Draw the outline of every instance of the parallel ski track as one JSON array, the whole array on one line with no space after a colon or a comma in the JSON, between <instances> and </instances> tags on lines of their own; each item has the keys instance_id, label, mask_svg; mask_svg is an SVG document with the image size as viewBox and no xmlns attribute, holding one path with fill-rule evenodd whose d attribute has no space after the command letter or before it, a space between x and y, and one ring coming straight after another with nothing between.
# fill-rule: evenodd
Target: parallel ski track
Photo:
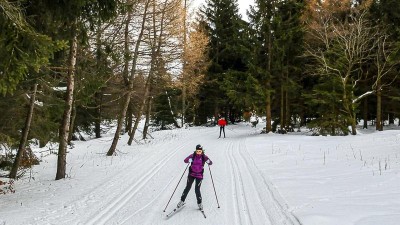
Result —
<instances>
[{"instance_id":1,"label":"parallel ski track","mask_svg":"<svg viewBox=\"0 0 400 225\"><path fill-rule=\"evenodd\" d=\"M45 217L39 218L35 218L35 220L43 222L43 221L54 220L61 221L62 224L78 223L79 224L100 224L102 220L99 218L104 216L107 220L130 199L139 191L134 188L142 188L165 164L171 158L185 146L180 142L181 144L174 148L176 150L171 150L169 154L165 156L166 161L158 163L149 171L138 178L129 173L120 173L120 171L116 171L113 176L107 176L112 178L104 182L100 185L87 190L79 196L63 204L70 208L74 208L78 210L81 210L89 205L88 202L96 196L111 196L107 193L113 190L109 190L110 184L116 184L117 187L122 181L127 181L124 183L130 183L129 188L122 193L116 200L112 200L105 208L100 208L90 220L84 223L75 221L67 221L62 218L67 214L71 212L64 209L52 211L51 214L47 214ZM135 164L133 163L123 170L128 171L135 171L135 168L142 168L144 165L150 163L146 160L142 160ZM121 204L117 203L126 197L128 198ZM102 195L98 193L106 193ZM77 219L83 219L82 217Z\"/></svg>"},{"instance_id":2,"label":"parallel ski track","mask_svg":"<svg viewBox=\"0 0 400 225\"><path fill-rule=\"evenodd\" d=\"M277 192L271 183L265 179L256 165L248 150L246 146L246 139L243 139L240 143L238 154L237 154L243 162L246 170L251 177L252 185L254 187L265 187L265 190L259 190L256 188L256 192L263 206L264 211L266 212L269 217L271 224L290 225L301 225L300 221L287 210L287 206L284 201Z\"/></svg>"},{"instance_id":3,"label":"parallel ski track","mask_svg":"<svg viewBox=\"0 0 400 225\"><path fill-rule=\"evenodd\" d=\"M259 208L271 224L294 225L301 225L298 219L287 210L287 205L285 205L278 192L269 180L264 177L254 161L246 146L246 138L241 137L238 141L234 137L228 141L225 155L228 160L231 173L230 181L232 185L233 203L234 224L241 225L257 224L260 221L253 221L250 210L256 205L261 206ZM117 194L112 198L112 194L101 204L91 218L79 218L87 221L66 221L62 218L70 211L66 210L57 210L46 216L41 218L40 222L57 220L63 224L83 224L87 225L110 224L123 224L129 222L133 217L147 208L154 205L154 199L149 202L139 209L131 213L129 217L123 218L121 222L117 216L117 212L129 203L133 201L134 197L152 180L155 175L161 171L170 160L190 142L194 142L188 136L179 141L177 145L164 156L163 160L161 160L145 173L138 176L133 176L129 173L115 173L115 176L100 185L85 191L86 195L82 195L73 199L63 205L72 205L73 209L81 210L90 205L88 202L99 196L105 196L109 192L110 184L117 184L123 181L128 188ZM133 171L137 168L142 168L153 159L144 159L135 164L130 165L124 169ZM148 225L157 220L157 218L147 218ZM162 190L160 190L158 196L165 192L168 185ZM247 202L252 199L259 199L255 202ZM212 129L205 133L215 133ZM174 179L173 177L168 183L172 183ZM266 187L260 191L259 187ZM254 198L255 194L259 198Z\"/></svg>"},{"instance_id":4,"label":"parallel ski track","mask_svg":"<svg viewBox=\"0 0 400 225\"><path fill-rule=\"evenodd\" d=\"M135 196L140 189L148 183L157 172L161 170L166 163L177 153L184 148L184 142L179 142L179 145L174 146L165 157L164 160L159 160L160 162L152 167L148 172L139 176L134 176L130 173L118 171L114 172L113 176L108 176L108 179L100 185L99 185L87 190L79 196L63 204L77 211L83 210L90 205L89 201L99 196L108 196L103 200L107 203L107 199L111 199L109 192L113 191L109 189L115 184L116 188L123 181L128 188L121 193L118 197L113 199L106 204L102 204L98 207L97 212L92 215L88 221L85 222L81 221L89 218L79 218L66 220L62 217L72 212L64 208L60 210L56 210L46 214L46 216L39 218L35 218L36 221L41 221L40 224L44 221L48 221L49 224L54 223L50 221L57 221L61 224L101 224L113 217L113 215ZM135 168L142 168L152 160L150 157L139 161L137 163L133 163L124 169L124 171L135 171Z\"/></svg>"},{"instance_id":5,"label":"parallel ski track","mask_svg":"<svg viewBox=\"0 0 400 225\"><path fill-rule=\"evenodd\" d=\"M246 194L244 189L243 184L242 178L236 162L233 155L234 143L236 141L234 141L229 142L229 143L227 151L226 151L231 167L232 174L231 179L233 190L233 194L236 200L232 201L234 203L233 207L235 212L233 213L235 217L235 224L241 225L246 224L252 224L251 219L248 213L243 213L243 211L248 212L248 208L246 198Z\"/></svg>"},{"instance_id":6,"label":"parallel ski track","mask_svg":"<svg viewBox=\"0 0 400 225\"><path fill-rule=\"evenodd\" d=\"M193 140L188 140L191 136L179 141L180 144L174 147L175 151L171 151L171 153L164 156L162 162L159 163L153 166L151 170L141 176L140 178L131 180L135 183L122 193L120 195L118 198L110 202L106 208L101 210L94 218L84 223L88 225L92 224L96 225L101 224L124 224L129 222L136 215L149 207L153 205L153 202L158 199L156 198L149 202L139 209L131 213L130 217L125 217L122 221L118 221L119 218L114 218L116 213L128 203L131 202L135 195L142 189L148 186L147 184L157 173L163 169L165 165L169 163L169 160L175 157L176 153L180 152L189 142L193 142ZM164 189L159 191L158 196L165 194L165 190L170 186L166 185ZM150 217L146 223L151 224L151 220L155 219ZM205 133L214 133L214 131L210 130ZM172 179L168 182L170 183L173 181ZM112 218L113 222L109 222ZM117 219L117 221L114 220Z\"/></svg>"},{"instance_id":7,"label":"parallel ski track","mask_svg":"<svg viewBox=\"0 0 400 225\"><path fill-rule=\"evenodd\" d=\"M127 182L130 182L132 185L121 193L120 192L119 196L107 204L107 207L102 209L92 218L88 221L85 222L85 225L89 225L93 224L95 225L102 224L106 224L113 217L115 213L119 210L126 204L132 200L134 196L138 193L138 191L147 186L146 184L167 164L169 160L175 156L175 154L184 148L184 143L180 142L181 144L168 154L164 156L163 160L161 160L148 171L137 179L124 180Z\"/></svg>"},{"instance_id":8,"label":"parallel ski track","mask_svg":"<svg viewBox=\"0 0 400 225\"><path fill-rule=\"evenodd\" d=\"M279 224L282 225L301 225L298 219L293 216L287 209L287 207L277 190L274 189L273 186L261 173L250 154L246 146L246 138L242 138L237 141L231 141L228 146L227 153L227 157L231 165L232 174L233 190L234 197L236 197L236 201L234 200L235 219L235 224L245 225L260 224L261 221L254 221L252 216L260 213L264 214L265 219L264 224L268 224L268 220L271 225ZM254 202L247 202L252 200Z\"/></svg>"},{"instance_id":9,"label":"parallel ski track","mask_svg":"<svg viewBox=\"0 0 400 225\"><path fill-rule=\"evenodd\" d=\"M126 222L131 221L129 220L140 212L152 205L151 202L135 212L129 217L124 220L122 224L129 224ZM147 218L143 224L154 224L159 223L158 218L148 217ZM215 135L215 130L209 129L208 129L201 135L208 134ZM166 185L165 189L163 189L163 191L160 191L160 195L163 194L166 196L164 196L167 200L170 196L165 195L165 190L167 187ZM186 183L186 177L188 173L188 170L182 179L183 185ZM174 182L177 182L180 177L181 174L180 173L178 177L178 174L175 178ZM176 193L174 194L180 196L181 193ZM172 205L175 206L176 202L173 202ZM186 141L182 140L179 142L182 143ZM198 140L189 140L192 142L196 141ZM196 142L196 144L199 144L199 142ZM163 216L165 215L164 213Z\"/></svg>"}]
</instances>

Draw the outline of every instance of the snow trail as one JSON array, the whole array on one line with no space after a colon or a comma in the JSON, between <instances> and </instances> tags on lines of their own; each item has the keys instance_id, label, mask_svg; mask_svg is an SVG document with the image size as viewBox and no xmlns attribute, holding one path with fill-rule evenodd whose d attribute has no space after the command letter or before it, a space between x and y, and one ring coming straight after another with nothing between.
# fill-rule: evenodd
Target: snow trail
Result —
<instances>
[{"instance_id":1,"label":"snow trail","mask_svg":"<svg viewBox=\"0 0 400 225\"><path fill-rule=\"evenodd\" d=\"M188 218L195 224L203 223L219 225L224 224L249 225L299 225L287 209L285 204L277 196L278 192L273 189L267 178L262 176L246 146L246 140L249 135L255 135L254 130L241 126L231 125L226 131L227 138L217 139L219 132L218 127L212 128L196 128L163 136L160 140L155 139L142 145L128 146L124 144L126 137L120 140L122 152L117 156L109 157L97 155L97 159L91 158L87 151L78 158L77 165L88 166L93 159L93 167L101 169L103 173L101 179L93 179L96 183L86 186L80 186L78 181L72 188L83 188L72 196L66 202L55 205L53 209L44 211L33 217L30 224L62 224L93 225L142 224L146 225L167 224L179 225L187 224ZM184 175L166 211L163 211L186 166L183 159L194 151L196 144L203 144L206 153L214 163L211 167L217 194L222 208L218 208L208 168L206 167L202 187L203 204L207 219L203 216L197 208L193 186L186 201L186 207L181 211L167 220L165 215L175 207L186 184L187 170ZM95 140L86 148L99 148ZM135 151L133 155L128 151Z\"/></svg>"}]
</instances>

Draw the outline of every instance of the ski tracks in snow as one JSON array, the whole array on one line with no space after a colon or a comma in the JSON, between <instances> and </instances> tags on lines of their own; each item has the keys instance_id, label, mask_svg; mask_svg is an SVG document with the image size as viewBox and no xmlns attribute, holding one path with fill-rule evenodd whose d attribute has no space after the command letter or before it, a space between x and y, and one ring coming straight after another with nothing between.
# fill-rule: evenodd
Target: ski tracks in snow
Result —
<instances>
[{"instance_id":1,"label":"ski tracks in snow","mask_svg":"<svg viewBox=\"0 0 400 225\"><path fill-rule=\"evenodd\" d=\"M246 138L242 137L235 140L229 139L232 140L228 143L226 151L226 157L229 161L231 174L230 180L231 186L231 195L234 199L231 201L233 204L228 214L235 217L235 224L240 225L248 225L269 224L273 225L277 224L284 225L300 225L300 223L287 209L287 207L277 190L275 190L273 186L261 173L257 167L246 146Z\"/></svg>"},{"instance_id":2,"label":"ski tracks in snow","mask_svg":"<svg viewBox=\"0 0 400 225\"><path fill-rule=\"evenodd\" d=\"M234 198L233 202L232 206L234 211L228 214L235 216L235 224L241 225L242 224L253 224L251 220L249 209L246 199L247 198L245 189L239 166L238 165L233 154L238 151L234 146L235 141L231 141L228 146L228 148L226 151L227 157L225 157L229 160L231 175L231 180L230 178L232 193L231 193Z\"/></svg>"},{"instance_id":3,"label":"ski tracks in snow","mask_svg":"<svg viewBox=\"0 0 400 225\"><path fill-rule=\"evenodd\" d=\"M131 180L132 184L129 188L125 190L117 197L107 204L107 206L99 211L96 215L84 224L89 225L107 224L108 221L112 219L114 215L128 203L132 201L134 197L142 188L146 186L149 181L159 172L168 161L172 157L175 155L176 151L172 151L170 154L165 157L165 160L160 161L152 168L140 177L137 179ZM180 150L184 147L182 146L176 150Z\"/></svg>"},{"instance_id":4,"label":"ski tracks in snow","mask_svg":"<svg viewBox=\"0 0 400 225\"><path fill-rule=\"evenodd\" d=\"M131 211L128 215L133 216L151 204L159 195L164 194L164 190L159 190L154 197L152 201L148 202L135 212L132 212L132 208L126 207L130 204L135 203L139 195L148 190L149 184L165 167L171 159L176 158L176 154L180 151L185 148L186 137L183 137L183 141L172 143L172 146L160 156L156 155L153 157L137 160L136 163L132 163L121 171L115 173L105 179L103 183L87 190L83 194L72 199L68 202L64 203L65 207L59 210L56 209L42 217L37 217L34 219L40 223L37 224L74 224L89 225L112 224L121 224L121 221L127 221L126 215L119 215L122 211L127 210ZM90 217L78 217L72 218L68 215L88 210L91 213L85 213ZM135 174L136 168L149 168L146 170ZM171 183L172 179L167 182ZM167 184L164 189L169 186ZM166 145L161 146L166 147Z\"/></svg>"},{"instance_id":5,"label":"ski tracks in snow","mask_svg":"<svg viewBox=\"0 0 400 225\"><path fill-rule=\"evenodd\" d=\"M102 207L94 214L92 218L83 223L86 225L115 224L131 224L132 220L136 222L136 217L140 216L139 214L147 210L155 213L161 209L155 208L150 208L151 206L158 205L154 202L167 193L166 189L171 188L173 181L177 178L176 176L168 180L168 183L160 190L155 191L155 196L153 196L147 200L143 200L143 204L137 204L140 197L141 192L149 194L149 187L153 186L150 182L157 182L156 176L159 176L165 173L166 166L171 164L171 160L178 158L176 155L184 150L191 142L196 143L195 140L191 140L191 136L187 137L180 137L179 140L174 142L172 147L170 146L162 145L162 148L168 148L161 155L154 159L157 163L154 165L146 172L137 177L133 177L123 181L131 183L125 191L116 194L117 197L105 204L106 207ZM151 224L154 218L149 215L144 223ZM138 165L139 168L144 168L144 165ZM196 144L191 144L191 149ZM212 131L207 130L206 133L210 133ZM145 164L149 162L141 162Z\"/></svg>"},{"instance_id":6,"label":"ski tracks in snow","mask_svg":"<svg viewBox=\"0 0 400 225\"><path fill-rule=\"evenodd\" d=\"M221 203L221 209L212 209L210 203L214 200L212 194L204 194L207 214L207 224L223 224L227 222L238 225L298 225L302 224L288 211L286 204L272 184L261 172L251 155L251 150L247 149L246 142L249 134L247 130L237 130L231 134L230 138L215 140L215 129L206 129L201 131L196 131L195 135L180 137L169 144L163 144L159 147L168 150L161 153L156 153L147 158L142 158L125 167L122 171L118 171L104 179L101 184L85 190L81 195L64 204L69 208L57 209L43 217L37 218L45 224L67 224L91 225L112 224L130 224L134 223L149 224L185 224L188 217L205 220L199 216L192 217L198 212L187 208L185 214L177 215L167 222L163 218L162 208L170 196L172 189L179 178L182 171L175 166L177 161L180 161L185 148L192 147L199 143L209 143L215 145L210 147L210 156L221 169L220 171L216 170L214 176L218 193L223 193L224 197ZM174 176L165 176L165 172L177 174ZM75 218L67 215L77 213ZM203 189L211 187L209 182ZM84 214L78 213L86 210L90 211ZM170 204L175 204L176 196ZM148 188L153 186L154 190ZM225 219L220 217L225 215ZM226 187L220 190L222 186ZM227 170L222 169L224 166Z\"/></svg>"}]
</instances>

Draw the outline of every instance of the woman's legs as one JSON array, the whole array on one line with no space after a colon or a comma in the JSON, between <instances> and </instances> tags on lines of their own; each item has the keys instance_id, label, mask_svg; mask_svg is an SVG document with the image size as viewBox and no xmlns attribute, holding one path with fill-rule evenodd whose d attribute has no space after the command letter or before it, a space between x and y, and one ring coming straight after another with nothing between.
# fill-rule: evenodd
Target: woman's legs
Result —
<instances>
[{"instance_id":1,"label":"woman's legs","mask_svg":"<svg viewBox=\"0 0 400 225\"><path fill-rule=\"evenodd\" d=\"M200 178L196 178L195 187L195 192L197 200L198 205L199 204L202 203L202 199L200 189L202 183L202 179Z\"/></svg>"},{"instance_id":2,"label":"woman's legs","mask_svg":"<svg viewBox=\"0 0 400 225\"><path fill-rule=\"evenodd\" d=\"M223 132L224 136L225 139L225 126L220 126L220 132L219 139L221 136L221 132Z\"/></svg>"},{"instance_id":3,"label":"woman's legs","mask_svg":"<svg viewBox=\"0 0 400 225\"><path fill-rule=\"evenodd\" d=\"M184 202L190 190L195 178L189 175L187 179L187 183L185 188L181 196L181 201ZM197 183L197 178L196 180L196 185Z\"/></svg>"}]
</instances>

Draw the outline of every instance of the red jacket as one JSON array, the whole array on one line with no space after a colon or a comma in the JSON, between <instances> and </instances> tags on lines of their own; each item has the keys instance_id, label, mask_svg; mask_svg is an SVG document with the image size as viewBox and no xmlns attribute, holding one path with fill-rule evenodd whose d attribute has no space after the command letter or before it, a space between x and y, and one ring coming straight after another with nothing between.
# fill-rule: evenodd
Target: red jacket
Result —
<instances>
[{"instance_id":1,"label":"red jacket","mask_svg":"<svg viewBox=\"0 0 400 225\"><path fill-rule=\"evenodd\" d=\"M218 125L221 126L226 126L227 125L227 121L224 119L219 119L218 121Z\"/></svg>"}]
</instances>

